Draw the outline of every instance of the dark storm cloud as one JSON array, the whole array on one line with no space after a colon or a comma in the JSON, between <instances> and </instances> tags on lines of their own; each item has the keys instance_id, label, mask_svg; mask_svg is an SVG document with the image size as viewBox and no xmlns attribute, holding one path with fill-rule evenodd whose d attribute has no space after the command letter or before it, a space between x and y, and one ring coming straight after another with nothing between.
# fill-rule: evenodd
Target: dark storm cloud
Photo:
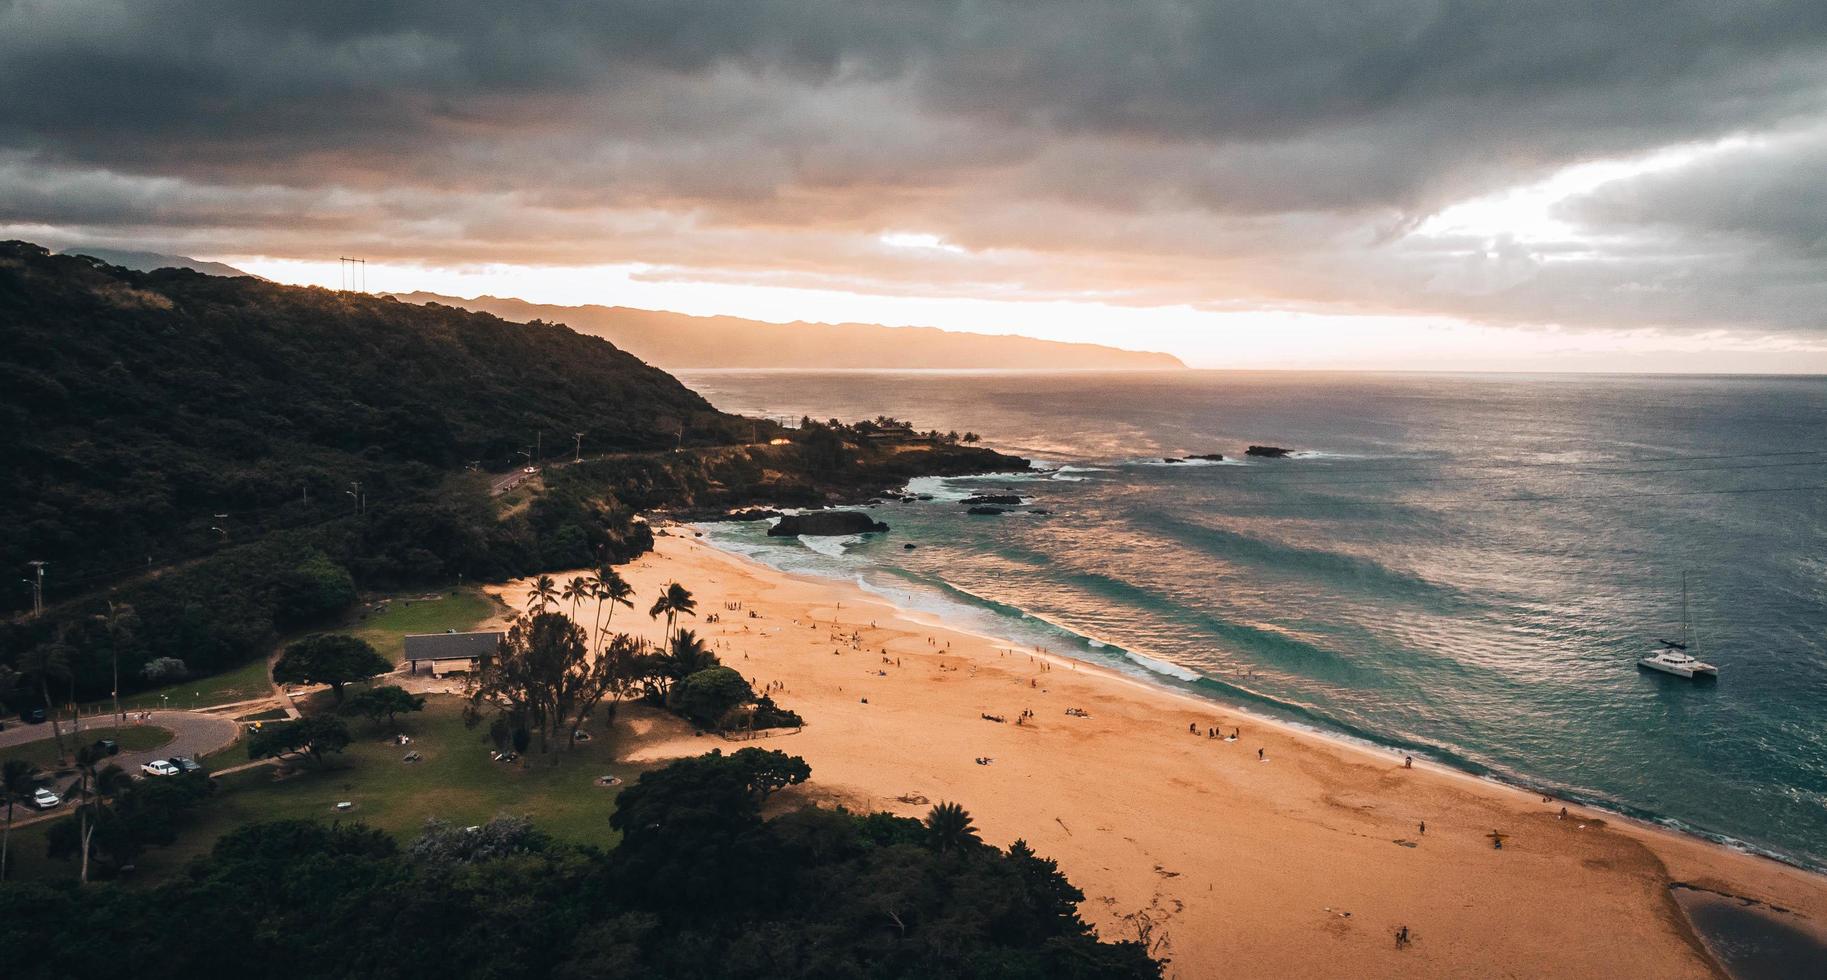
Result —
<instances>
[{"instance_id":1,"label":"dark storm cloud","mask_svg":"<svg viewBox=\"0 0 1827 980\"><path fill-rule=\"evenodd\" d=\"M1700 234L1735 237L1820 261L1827 258L1827 132L1827 126L1798 133L1774 136L1707 156L1681 167L1605 185L1566 204L1568 215L1595 224L1638 227L1648 232L1684 237ZM1827 269L1816 272L1827 279Z\"/></svg>"},{"instance_id":2,"label":"dark storm cloud","mask_svg":"<svg viewBox=\"0 0 1827 980\"><path fill-rule=\"evenodd\" d=\"M527 262L647 260L685 275L740 276L771 258L805 283L969 293L989 274L1042 295L1069 295L1074 282L1124 301L1219 305L1263 301L1437 309L1522 321L1564 308L1531 291L1572 267L1531 256L1450 255L1401 243L1422 216L1452 201L1537 177L1572 162L1787 126L1827 115L1827 5L1815 0L1509 0L1235 0L1201 3L1160 0L627 0L587 3L0 0L0 224L228 245L219 251L319 255L330 232L395 257L457 262L506 253ZM858 237L913 227L979 250L1025 250L1047 257L1030 263L883 254ZM1735 312L1652 303L1671 323L1760 320L1793 294L1774 282ZM1647 186L1580 205L1581 221L1639 226L1659 191ZM1579 281L1577 320L1605 319L1604 268ZM1738 210L1742 238L1781 237L1788 214ZM1681 249L1614 264L1656 277ZM1765 288L1742 250L1724 265L1742 270L1738 293ZM1710 230L1724 214L1689 214L1685 228Z\"/></svg>"}]
</instances>

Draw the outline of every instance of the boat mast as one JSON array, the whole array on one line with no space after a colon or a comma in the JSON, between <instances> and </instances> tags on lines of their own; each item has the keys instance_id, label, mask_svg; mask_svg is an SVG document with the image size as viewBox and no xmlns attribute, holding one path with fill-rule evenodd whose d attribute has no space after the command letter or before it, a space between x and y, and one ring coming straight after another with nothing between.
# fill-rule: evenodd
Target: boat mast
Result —
<instances>
[{"instance_id":1,"label":"boat mast","mask_svg":"<svg viewBox=\"0 0 1827 980\"><path fill-rule=\"evenodd\" d=\"M1691 644L1689 652L1690 656L1696 655L1695 651L1698 645L1697 637L1692 637L1692 631L1688 608L1688 596L1687 573L1684 569L1682 577L1683 585L1682 615L1683 619L1683 644Z\"/></svg>"}]
</instances>

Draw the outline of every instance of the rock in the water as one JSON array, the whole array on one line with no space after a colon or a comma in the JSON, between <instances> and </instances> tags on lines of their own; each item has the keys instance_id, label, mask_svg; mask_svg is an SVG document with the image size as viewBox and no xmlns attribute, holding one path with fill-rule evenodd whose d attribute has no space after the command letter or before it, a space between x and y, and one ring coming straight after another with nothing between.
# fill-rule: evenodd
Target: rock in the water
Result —
<instances>
[{"instance_id":1,"label":"rock in the water","mask_svg":"<svg viewBox=\"0 0 1827 980\"><path fill-rule=\"evenodd\" d=\"M779 511L766 508L752 508L730 512L726 517L727 520L743 522L774 519L782 516Z\"/></svg>"},{"instance_id":2,"label":"rock in the water","mask_svg":"<svg viewBox=\"0 0 1827 980\"><path fill-rule=\"evenodd\" d=\"M838 536L869 533L885 532L889 530L889 525L874 520L864 513L851 511L819 511L798 515L785 516L768 531L768 536Z\"/></svg>"},{"instance_id":3,"label":"rock in the water","mask_svg":"<svg viewBox=\"0 0 1827 980\"><path fill-rule=\"evenodd\" d=\"M913 543L907 543L903 545L905 550L913 550L917 548L917 545Z\"/></svg>"},{"instance_id":4,"label":"rock in the water","mask_svg":"<svg viewBox=\"0 0 1827 980\"><path fill-rule=\"evenodd\" d=\"M1163 457L1163 463L1174 464L1184 463L1186 461L1182 458L1170 457Z\"/></svg>"},{"instance_id":5,"label":"rock in the water","mask_svg":"<svg viewBox=\"0 0 1827 980\"><path fill-rule=\"evenodd\" d=\"M1254 457L1275 458L1283 458L1289 456L1293 450L1272 446L1250 445L1246 451L1246 455Z\"/></svg>"},{"instance_id":6,"label":"rock in the water","mask_svg":"<svg viewBox=\"0 0 1827 980\"><path fill-rule=\"evenodd\" d=\"M1022 503L1022 499L1019 495L1010 493L1002 494L980 494L969 497L960 503L966 505L1018 505Z\"/></svg>"},{"instance_id":7,"label":"rock in the water","mask_svg":"<svg viewBox=\"0 0 1827 980\"><path fill-rule=\"evenodd\" d=\"M1041 508L1034 508L1029 511L1031 514L1044 516L1053 514L1050 510Z\"/></svg>"},{"instance_id":8,"label":"rock in the water","mask_svg":"<svg viewBox=\"0 0 1827 980\"><path fill-rule=\"evenodd\" d=\"M1225 458L1222 454L1216 453L1210 454L1198 454L1190 455L1185 458L1193 460L1221 461Z\"/></svg>"},{"instance_id":9,"label":"rock in the water","mask_svg":"<svg viewBox=\"0 0 1827 980\"><path fill-rule=\"evenodd\" d=\"M1001 515L1007 513L1005 509L993 506L973 506L968 509L967 513L971 515Z\"/></svg>"}]
</instances>

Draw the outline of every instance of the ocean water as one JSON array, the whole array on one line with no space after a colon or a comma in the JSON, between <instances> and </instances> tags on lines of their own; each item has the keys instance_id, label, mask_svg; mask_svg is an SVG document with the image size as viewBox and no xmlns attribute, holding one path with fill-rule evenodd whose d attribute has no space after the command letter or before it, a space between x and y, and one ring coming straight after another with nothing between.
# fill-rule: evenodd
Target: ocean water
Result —
<instances>
[{"instance_id":1,"label":"ocean water","mask_svg":"<svg viewBox=\"0 0 1827 980\"><path fill-rule=\"evenodd\" d=\"M1201 372L1131 374L682 372L682 378L724 410L845 420L888 413L934 429L980 432L988 444L1040 460L1046 473L915 481L934 500L867 508L893 531L866 539L768 540L764 524L708 526L710 540L787 570L840 577L962 625L1130 671L1172 687L1651 819L1819 868L1827 865L1827 378L1374 375ZM1722 666L1720 682L1702 686L1638 670L1634 660L1680 629L1683 572L1700 656ZM988 490L1019 492L1029 504L1006 516L966 516L961 497ZM1252 442L1297 449L1296 459L1242 459ZM1224 463L1163 463L1190 453L1224 453Z\"/></svg>"}]
</instances>

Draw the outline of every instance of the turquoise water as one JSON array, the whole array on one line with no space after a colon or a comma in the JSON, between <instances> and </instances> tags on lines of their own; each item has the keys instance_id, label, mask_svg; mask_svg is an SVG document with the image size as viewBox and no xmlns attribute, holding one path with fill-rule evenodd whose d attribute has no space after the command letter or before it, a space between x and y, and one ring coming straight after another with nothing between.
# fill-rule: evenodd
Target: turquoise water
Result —
<instances>
[{"instance_id":1,"label":"turquoise water","mask_svg":"<svg viewBox=\"0 0 1827 980\"><path fill-rule=\"evenodd\" d=\"M868 508L894 530L870 540L767 540L764 525L714 525L711 540L789 570L842 577L977 629L1124 668L1173 686L1819 866L1827 866L1827 379L1761 378L1414 376L1193 372L1145 375L685 372L684 380L728 411L852 419L890 413L930 428L979 431L990 444L1040 460L1047 473L919 482L936 500ZM1722 680L1706 687L1639 671L1633 661L1679 628L1681 574L1687 572L1700 655L1722 666ZM971 518L956 501L971 492L1005 487L1030 500L1023 513ZM1168 465L1160 457L1215 452L1237 458L1251 442L1302 449L1299 458Z\"/></svg>"}]
</instances>

